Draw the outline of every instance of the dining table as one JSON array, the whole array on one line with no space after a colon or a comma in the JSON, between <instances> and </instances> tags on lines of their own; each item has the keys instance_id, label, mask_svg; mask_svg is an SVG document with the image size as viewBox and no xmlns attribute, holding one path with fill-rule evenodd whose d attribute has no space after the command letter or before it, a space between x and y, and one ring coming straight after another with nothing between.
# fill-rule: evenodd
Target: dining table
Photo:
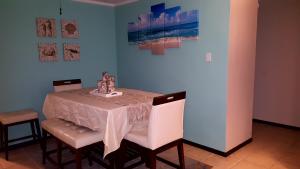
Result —
<instances>
[{"instance_id":1,"label":"dining table","mask_svg":"<svg viewBox=\"0 0 300 169\"><path fill-rule=\"evenodd\" d=\"M99 131L103 132L104 153L104 157L119 148L122 140L127 133L131 130L142 125L144 126L148 124L150 114L152 106L153 98L162 94L133 89L121 88L115 89L119 92L122 92L122 95L109 98L92 94L95 88L85 88L81 89L58 92L48 93L45 99L43 107L43 113L47 119L57 118L72 122L79 126L83 126L95 131Z\"/></svg>"}]
</instances>

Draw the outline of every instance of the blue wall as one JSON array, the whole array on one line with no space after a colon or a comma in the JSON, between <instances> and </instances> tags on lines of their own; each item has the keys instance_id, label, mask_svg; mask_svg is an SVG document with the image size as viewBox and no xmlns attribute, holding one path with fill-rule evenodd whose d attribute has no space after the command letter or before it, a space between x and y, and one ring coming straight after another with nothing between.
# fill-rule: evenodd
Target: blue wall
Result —
<instances>
[{"instance_id":1,"label":"blue wall","mask_svg":"<svg viewBox=\"0 0 300 169\"><path fill-rule=\"evenodd\" d=\"M229 24L229 15L230 5L229 0L166 0L166 6L170 7L178 5L182 5L182 10L189 10L198 9L200 13L200 40L196 41L185 41L180 49L168 49L165 55L161 56L156 56L145 50L139 50L137 46L128 44L127 37L127 23L137 20L138 15L149 11L151 5L162 2L158 0L146 1L144 0L136 3L116 8L116 31L117 43L118 75L119 85L123 87L136 88L151 91L167 93L182 90L187 90L187 98L185 116L185 131L184 135L185 139L216 149L225 152L226 116L227 78L227 56ZM213 56L213 61L211 64L205 63L204 57L206 52L212 52Z\"/></svg>"},{"instance_id":2,"label":"blue wall","mask_svg":"<svg viewBox=\"0 0 300 169\"><path fill-rule=\"evenodd\" d=\"M117 73L117 67L115 39L115 16L113 8L72 2L69 0L63 0L63 18L70 19L76 19L79 25L80 38L75 40L69 39L61 39L60 29L59 0L0 0L0 7L0 71L1 82L0 93L0 112L16 110L31 107L40 112L40 119L44 118L41 112L44 99L47 93L52 91L52 81L60 79L81 78L85 87L91 86L95 86L97 81L100 77L101 72L105 70L115 74ZM39 63L37 46L39 42L56 42L59 50L59 61L52 63ZM36 36L36 17L45 17L56 18L57 37L44 39ZM65 42L72 42L79 43L81 48L81 59L77 62L67 62L63 61L62 45ZM30 130L22 129L18 132L10 132L12 136L24 134Z\"/></svg>"},{"instance_id":3,"label":"blue wall","mask_svg":"<svg viewBox=\"0 0 300 169\"><path fill-rule=\"evenodd\" d=\"M79 3L63 0L63 18L77 20L79 24L80 38L76 40L68 39L62 39L60 33L59 10L59 1L49 0L1 0L0 5L0 70L1 84L0 111L10 111L30 107L40 112L40 117L43 118L41 111L45 95L52 90L51 80L75 78L82 78L85 87L95 86L101 72L105 70L118 75L119 86L166 93L183 90L188 92L185 115L185 139L225 152L225 140L227 81L227 55L229 19L229 0L166 0L167 7L181 5L183 10L199 9L200 13L200 41L185 41L180 49L167 49L165 56L154 56L148 51L139 50L136 46L128 45L127 38L127 23L136 20L138 15L149 11L151 5L162 2L161 0L143 0L139 2L119 7L115 9L107 7ZM36 17L56 17L57 29L57 37L45 39L36 37L36 30L35 21ZM38 42L56 42L59 49L59 62L51 63L39 63L37 47ZM64 62L62 56L62 46L63 42L75 42L81 45L81 60L77 62ZM214 61L210 64L205 63L204 58L206 52L212 52ZM18 132L12 132L13 136L20 135L29 131L28 129L23 129Z\"/></svg>"}]
</instances>

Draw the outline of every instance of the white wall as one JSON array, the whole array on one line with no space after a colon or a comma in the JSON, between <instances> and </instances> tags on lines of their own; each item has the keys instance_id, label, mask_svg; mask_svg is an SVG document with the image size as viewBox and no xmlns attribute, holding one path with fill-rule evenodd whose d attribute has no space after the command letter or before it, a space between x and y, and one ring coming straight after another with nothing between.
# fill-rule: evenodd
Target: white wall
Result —
<instances>
[{"instance_id":1,"label":"white wall","mask_svg":"<svg viewBox=\"0 0 300 169\"><path fill-rule=\"evenodd\" d=\"M300 65L299 67L300 59L300 0L261 0L258 21L258 30L256 68L255 91L254 118L262 120L300 127Z\"/></svg>"},{"instance_id":2,"label":"white wall","mask_svg":"<svg viewBox=\"0 0 300 169\"><path fill-rule=\"evenodd\" d=\"M227 117L226 140L226 151L228 151L252 137L252 125L253 105L255 64L256 46L257 17L258 9L258 0L231 0L230 13L229 48L229 67L228 90Z\"/></svg>"}]
</instances>

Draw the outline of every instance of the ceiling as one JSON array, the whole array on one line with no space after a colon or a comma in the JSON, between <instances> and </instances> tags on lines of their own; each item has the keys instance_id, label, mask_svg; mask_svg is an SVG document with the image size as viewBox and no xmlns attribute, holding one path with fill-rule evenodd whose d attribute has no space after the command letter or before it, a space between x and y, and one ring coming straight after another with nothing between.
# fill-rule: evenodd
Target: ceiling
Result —
<instances>
[{"instance_id":1,"label":"ceiling","mask_svg":"<svg viewBox=\"0 0 300 169\"><path fill-rule=\"evenodd\" d=\"M88 3L100 5L111 6L117 6L126 4L131 3L138 1L139 0L72 0L75 1L83 3Z\"/></svg>"}]
</instances>

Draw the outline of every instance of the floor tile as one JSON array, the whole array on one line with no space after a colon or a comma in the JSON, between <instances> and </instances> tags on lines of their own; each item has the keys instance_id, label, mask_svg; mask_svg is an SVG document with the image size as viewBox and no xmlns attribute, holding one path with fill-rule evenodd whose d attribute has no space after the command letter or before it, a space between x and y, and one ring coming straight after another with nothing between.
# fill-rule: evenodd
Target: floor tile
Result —
<instances>
[{"instance_id":1,"label":"floor tile","mask_svg":"<svg viewBox=\"0 0 300 169\"><path fill-rule=\"evenodd\" d=\"M265 168L265 167L254 164L254 163L243 160L243 161L240 162L230 169L267 169L269 168Z\"/></svg>"},{"instance_id":2,"label":"floor tile","mask_svg":"<svg viewBox=\"0 0 300 169\"><path fill-rule=\"evenodd\" d=\"M300 166L290 165L292 164L286 164L279 162L277 162L277 163L273 165L270 169L300 169Z\"/></svg>"},{"instance_id":3,"label":"floor tile","mask_svg":"<svg viewBox=\"0 0 300 169\"><path fill-rule=\"evenodd\" d=\"M212 155L207 158L208 159L203 160L204 163L209 165L214 166L214 169L216 168L225 169L229 169L231 168L239 162L240 162L241 159L234 157L235 156L224 157L217 155Z\"/></svg>"},{"instance_id":4,"label":"floor tile","mask_svg":"<svg viewBox=\"0 0 300 169\"><path fill-rule=\"evenodd\" d=\"M203 161L209 157L213 155L214 154L207 151L201 149L195 148L193 149L192 149L188 151L185 152L185 155L190 158L198 161Z\"/></svg>"}]
</instances>

